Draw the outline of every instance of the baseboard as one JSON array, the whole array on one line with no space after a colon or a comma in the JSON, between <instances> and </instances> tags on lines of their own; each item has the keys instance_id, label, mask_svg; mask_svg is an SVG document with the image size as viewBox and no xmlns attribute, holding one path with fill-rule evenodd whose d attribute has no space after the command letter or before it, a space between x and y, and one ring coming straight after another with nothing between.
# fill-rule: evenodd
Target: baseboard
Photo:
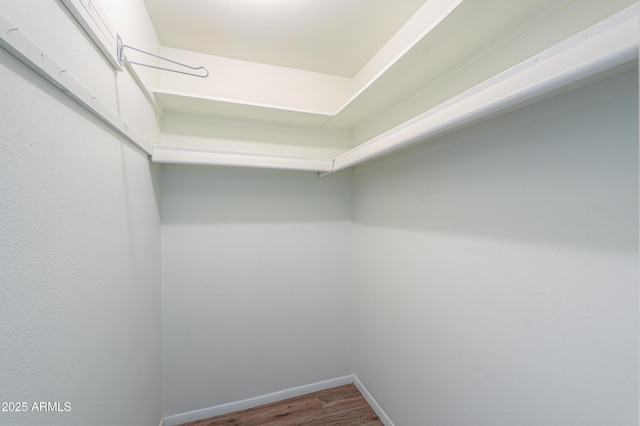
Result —
<instances>
[{"instance_id":1,"label":"baseboard","mask_svg":"<svg viewBox=\"0 0 640 426\"><path fill-rule=\"evenodd\" d=\"M353 376L353 383L358 389L366 400L376 413L385 426L394 426L394 424L382 409L365 387L359 380L356 376Z\"/></svg>"},{"instance_id":2,"label":"baseboard","mask_svg":"<svg viewBox=\"0 0 640 426\"><path fill-rule=\"evenodd\" d=\"M354 383L354 376L351 375L342 377L293 388L239 401L197 410L190 412L164 417L164 426L173 426L193 421L226 414L237 411L244 410L298 396L352 383ZM388 425L393 425L389 422Z\"/></svg>"}]
</instances>

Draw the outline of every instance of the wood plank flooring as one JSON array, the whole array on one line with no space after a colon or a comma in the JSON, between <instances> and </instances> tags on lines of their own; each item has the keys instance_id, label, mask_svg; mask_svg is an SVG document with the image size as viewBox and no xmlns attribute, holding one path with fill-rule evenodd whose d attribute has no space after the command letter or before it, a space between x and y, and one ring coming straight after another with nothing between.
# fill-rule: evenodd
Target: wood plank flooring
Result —
<instances>
[{"instance_id":1,"label":"wood plank flooring","mask_svg":"<svg viewBox=\"0 0 640 426\"><path fill-rule=\"evenodd\" d=\"M368 403L353 384L341 386L246 410L183 424L179 426L258 426L267 425L290 426L297 425L320 426L326 425L337 426L384 426Z\"/></svg>"}]
</instances>

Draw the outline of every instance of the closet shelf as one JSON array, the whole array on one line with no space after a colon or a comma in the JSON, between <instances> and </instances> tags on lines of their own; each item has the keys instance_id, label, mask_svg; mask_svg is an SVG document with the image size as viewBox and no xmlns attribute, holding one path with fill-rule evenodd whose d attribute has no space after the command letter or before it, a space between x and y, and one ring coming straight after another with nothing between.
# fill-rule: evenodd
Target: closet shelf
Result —
<instances>
[{"instance_id":1,"label":"closet shelf","mask_svg":"<svg viewBox=\"0 0 640 426\"><path fill-rule=\"evenodd\" d=\"M334 113L302 110L280 106L247 102L217 97L206 96L190 93L155 88L151 90L157 103L163 110L205 116L211 116L256 121L271 123L320 127L333 117Z\"/></svg>"},{"instance_id":2,"label":"closet shelf","mask_svg":"<svg viewBox=\"0 0 640 426\"><path fill-rule=\"evenodd\" d=\"M151 160L156 163L230 166L264 168L291 170L308 171L323 173L331 172L333 167L333 159L327 158L298 157L294 156L271 154L259 154L239 152L208 150L202 150L174 147L154 146Z\"/></svg>"},{"instance_id":3,"label":"closet shelf","mask_svg":"<svg viewBox=\"0 0 640 426\"><path fill-rule=\"evenodd\" d=\"M161 146L154 147L152 156L153 162L164 163L199 164L314 171L325 175L372 160L413 144L424 142L440 135L514 110L521 107L625 71L637 66L640 37L638 30L640 7L636 4L567 39L454 97L378 135L331 158L313 158L276 154L207 150ZM264 121L267 116L273 120L298 119L312 125L328 119L330 115L230 102L225 100L158 90L154 90L154 95L165 108L193 114L211 114L224 115L235 109L235 117ZM236 108L228 108L233 103Z\"/></svg>"}]
</instances>

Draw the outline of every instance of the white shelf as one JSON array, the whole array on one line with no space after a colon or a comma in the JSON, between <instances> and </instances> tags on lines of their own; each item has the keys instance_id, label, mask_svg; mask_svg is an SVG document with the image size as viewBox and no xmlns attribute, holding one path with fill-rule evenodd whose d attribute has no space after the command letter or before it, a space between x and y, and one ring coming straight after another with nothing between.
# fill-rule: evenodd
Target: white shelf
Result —
<instances>
[{"instance_id":1,"label":"white shelf","mask_svg":"<svg viewBox=\"0 0 640 426\"><path fill-rule=\"evenodd\" d=\"M90 92L77 80L73 77L72 73L59 65L28 38L16 27L0 16L0 46L52 85L95 116L118 133L147 154L151 154L151 145L134 130L129 124L122 120L120 116Z\"/></svg>"},{"instance_id":2,"label":"white shelf","mask_svg":"<svg viewBox=\"0 0 640 426\"><path fill-rule=\"evenodd\" d=\"M205 150L197 150L181 148L156 146L153 150L152 161L156 163L230 166L264 168L318 172L323 173L331 172L333 168L333 158L311 158L280 155L257 154L237 152Z\"/></svg>"},{"instance_id":3,"label":"white shelf","mask_svg":"<svg viewBox=\"0 0 640 426\"><path fill-rule=\"evenodd\" d=\"M445 132L510 111L529 102L553 95L564 88L598 75L605 76L607 71L626 65L637 66L640 35L638 11L640 7L635 5L568 39L455 97L371 139L336 157L334 163L334 172L381 156L404 147L435 137Z\"/></svg>"},{"instance_id":4,"label":"white shelf","mask_svg":"<svg viewBox=\"0 0 640 426\"><path fill-rule=\"evenodd\" d=\"M354 166L416 143L421 142L472 123L487 119L561 92L574 85L590 82L622 67L637 66L639 41L639 12L640 6L636 4L497 75L421 114L332 158L303 158L295 156L198 150L179 148L156 147L153 151L153 162L167 163L202 164L270 168L313 171L328 174ZM262 105L235 103L227 100L156 90L153 95L165 109L208 115L228 116L261 121L284 122L319 126L329 118L330 114L299 111Z\"/></svg>"},{"instance_id":5,"label":"white shelf","mask_svg":"<svg viewBox=\"0 0 640 426\"><path fill-rule=\"evenodd\" d=\"M272 123L320 127L332 117L332 113L313 111L308 111L280 106L253 103L181 92L159 89L152 89L153 94L159 106L165 110L207 116L214 116Z\"/></svg>"}]
</instances>

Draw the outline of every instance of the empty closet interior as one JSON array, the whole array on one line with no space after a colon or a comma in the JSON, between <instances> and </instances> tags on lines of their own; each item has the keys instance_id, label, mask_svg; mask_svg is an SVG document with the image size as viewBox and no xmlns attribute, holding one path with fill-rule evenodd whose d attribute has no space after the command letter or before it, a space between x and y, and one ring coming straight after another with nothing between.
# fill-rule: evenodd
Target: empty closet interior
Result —
<instances>
[{"instance_id":1,"label":"empty closet interior","mask_svg":"<svg viewBox=\"0 0 640 426\"><path fill-rule=\"evenodd\" d=\"M174 425L354 383L385 425L605 425L634 426L639 422L639 216L638 87L639 3L628 0L402 0L319 0L75 0L33 1L3 0L0 10L0 390L0 425L79 424Z\"/></svg>"}]
</instances>

